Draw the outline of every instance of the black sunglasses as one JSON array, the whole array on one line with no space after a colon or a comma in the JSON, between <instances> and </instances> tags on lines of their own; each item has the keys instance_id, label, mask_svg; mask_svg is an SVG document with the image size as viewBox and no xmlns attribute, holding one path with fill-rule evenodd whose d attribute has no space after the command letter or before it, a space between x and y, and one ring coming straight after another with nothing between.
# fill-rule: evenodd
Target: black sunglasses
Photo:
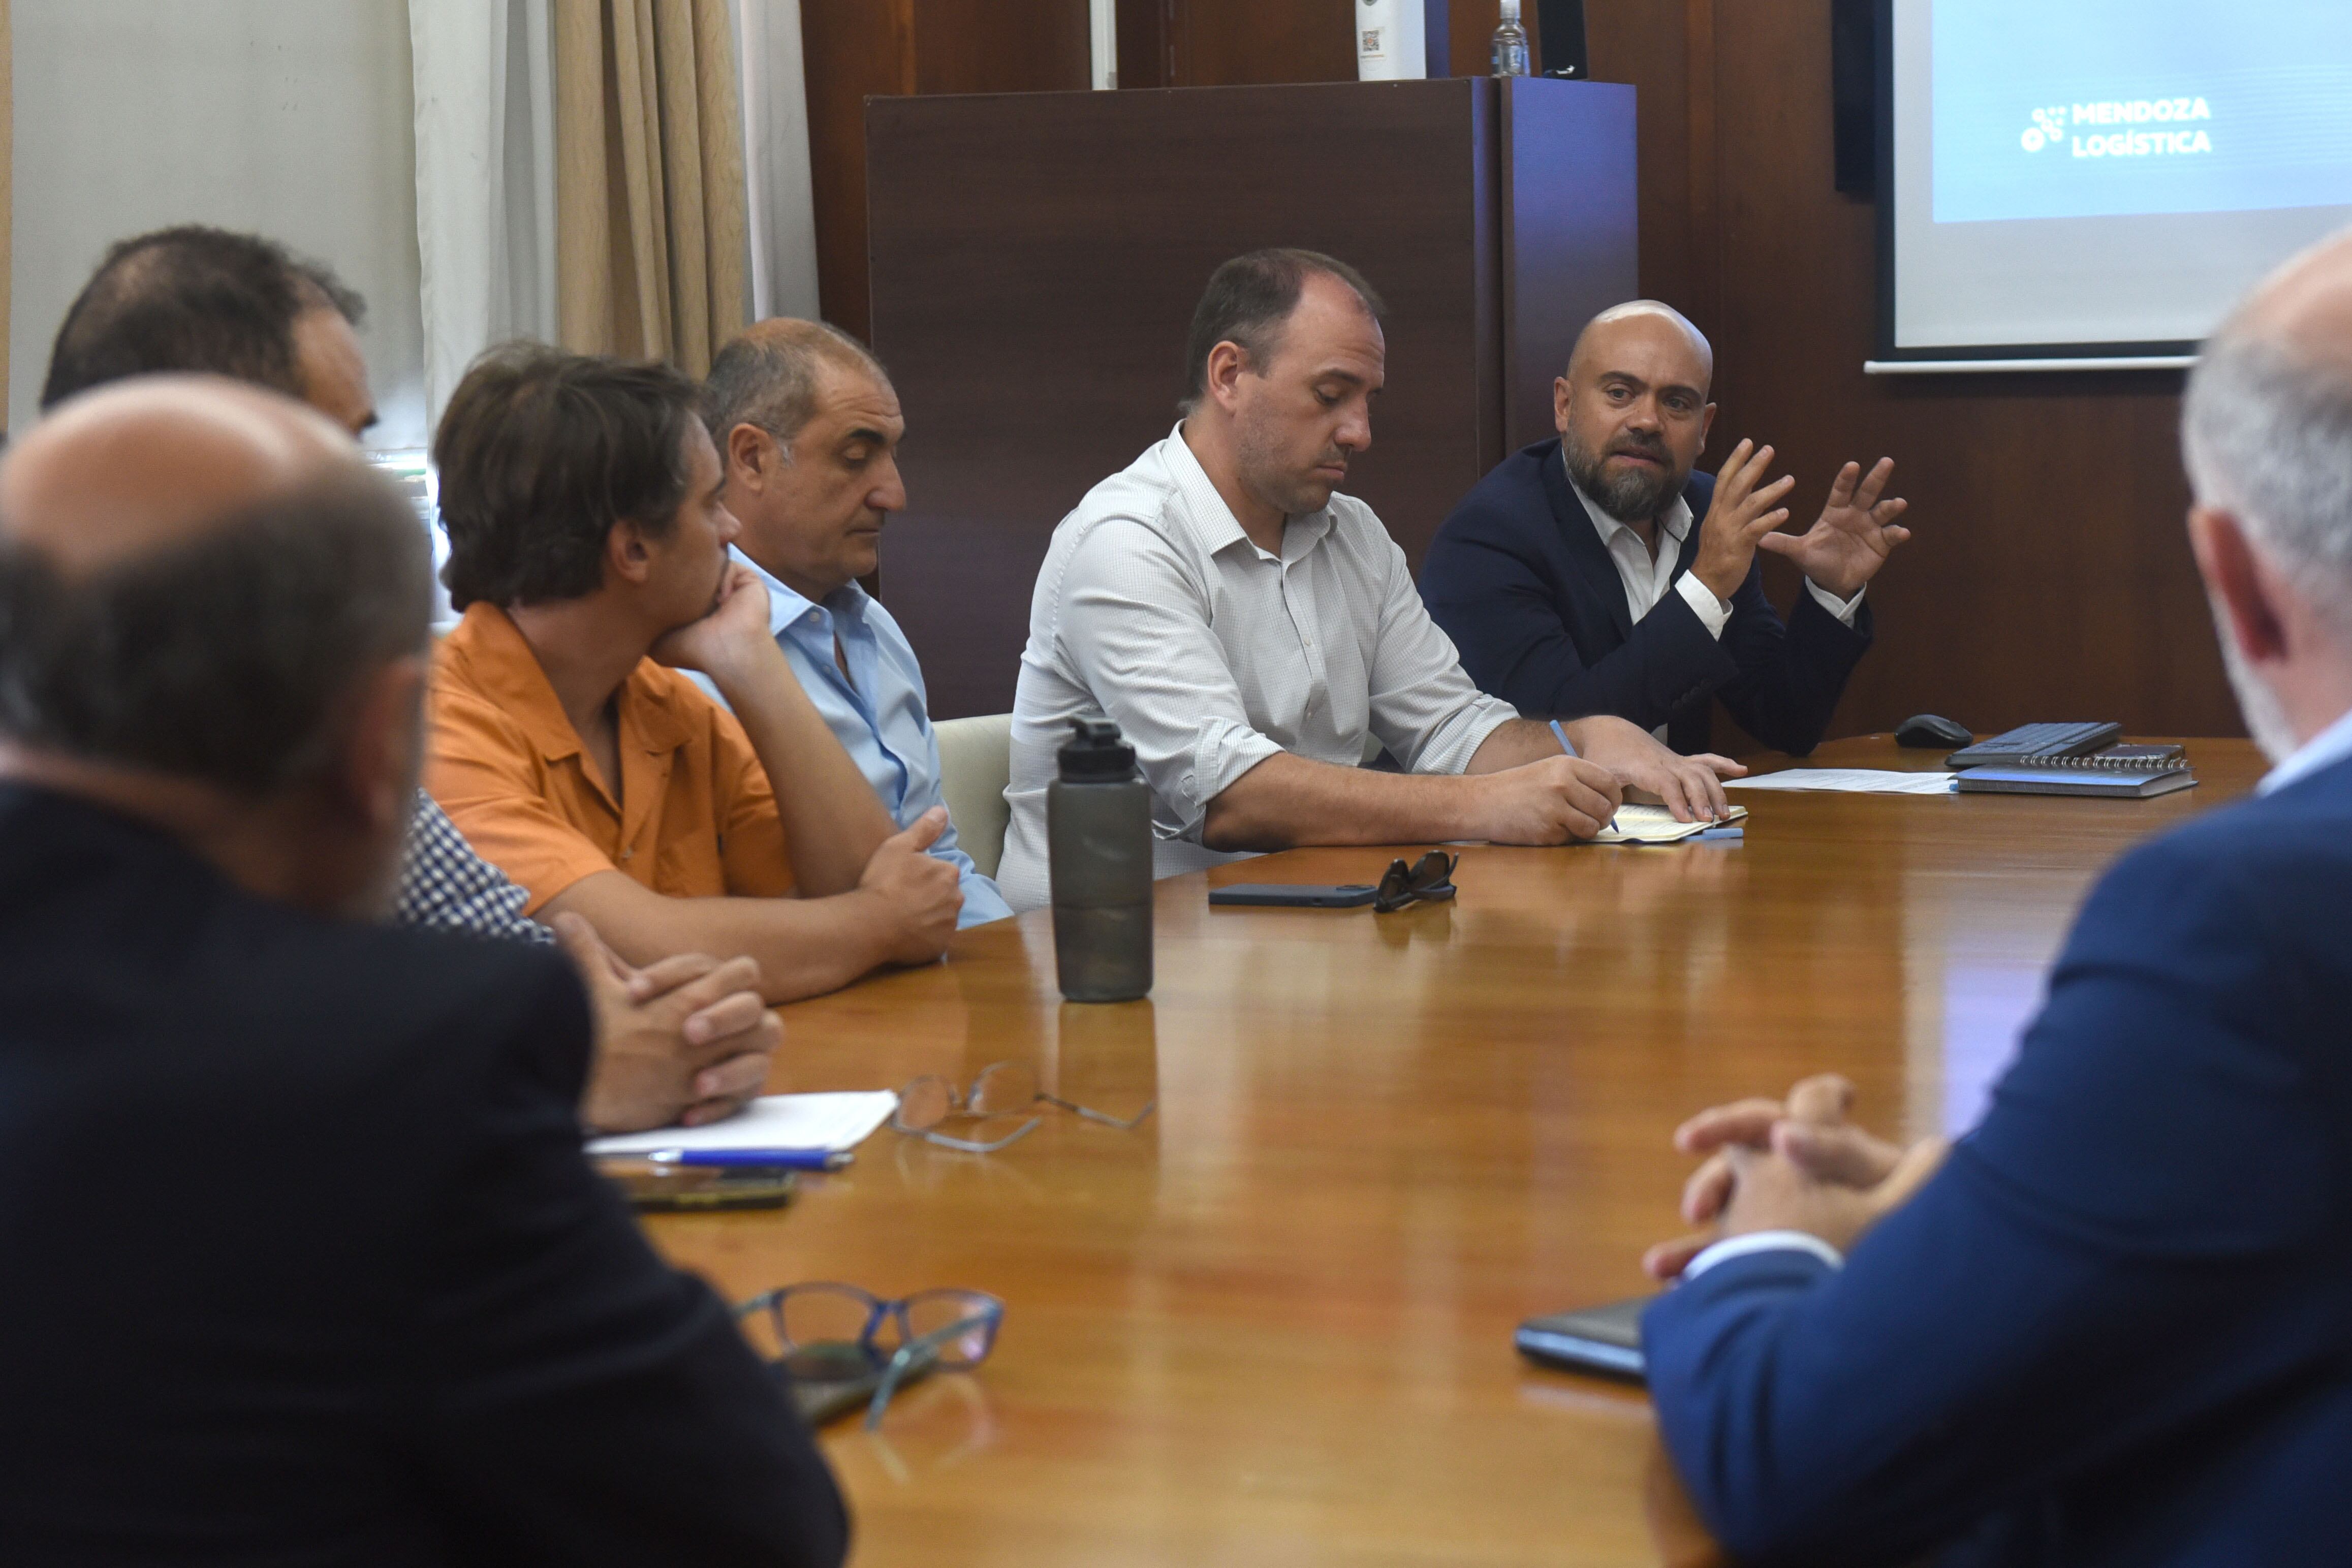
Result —
<instances>
[{"instance_id":1,"label":"black sunglasses","mask_svg":"<svg viewBox=\"0 0 2352 1568\"><path fill-rule=\"evenodd\" d=\"M1378 885L1373 904L1376 912L1392 912L1423 900L1434 901L1453 899L1457 891L1451 879L1460 856L1449 856L1440 850L1431 850L1410 866L1402 858L1393 860Z\"/></svg>"}]
</instances>

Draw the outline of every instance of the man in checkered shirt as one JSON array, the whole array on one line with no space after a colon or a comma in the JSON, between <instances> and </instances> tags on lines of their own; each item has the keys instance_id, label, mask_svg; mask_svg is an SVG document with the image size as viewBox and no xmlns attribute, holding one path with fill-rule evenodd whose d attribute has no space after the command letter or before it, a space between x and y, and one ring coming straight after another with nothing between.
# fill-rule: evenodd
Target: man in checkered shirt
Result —
<instances>
[{"instance_id":1,"label":"man in checkered shirt","mask_svg":"<svg viewBox=\"0 0 2352 1568\"><path fill-rule=\"evenodd\" d=\"M509 940L544 943L554 939L551 929L521 914L529 895L476 853L428 793L420 790L404 855L394 913L394 923L440 931L468 932Z\"/></svg>"},{"instance_id":2,"label":"man in checkered shirt","mask_svg":"<svg viewBox=\"0 0 2352 1568\"><path fill-rule=\"evenodd\" d=\"M69 310L54 347L42 397L43 408L110 380L154 372L205 372L256 384L306 401L358 437L376 420L355 329L365 305L329 270L260 237L187 226L135 237L114 246ZM478 856L437 805L421 790L402 864L395 922L506 941L561 942L580 969L597 1018L596 1053L581 1113L589 1129L612 1132L708 1121L730 1113L760 1090L782 1029L759 996L757 963L680 954L640 972L620 962L577 916L560 917L556 931L524 917L526 892Z\"/></svg>"}]
</instances>

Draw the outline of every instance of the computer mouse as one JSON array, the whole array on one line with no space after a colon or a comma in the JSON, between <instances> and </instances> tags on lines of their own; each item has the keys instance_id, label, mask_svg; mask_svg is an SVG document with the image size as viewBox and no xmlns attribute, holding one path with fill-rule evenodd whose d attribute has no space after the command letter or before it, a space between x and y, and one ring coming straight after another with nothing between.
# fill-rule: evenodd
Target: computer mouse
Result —
<instances>
[{"instance_id":1,"label":"computer mouse","mask_svg":"<svg viewBox=\"0 0 2352 1568\"><path fill-rule=\"evenodd\" d=\"M1895 730L1895 738L1899 745L1908 748L1928 748L1946 749L1966 746L1975 739L1972 732L1952 721L1932 714L1920 714L1907 720Z\"/></svg>"}]
</instances>

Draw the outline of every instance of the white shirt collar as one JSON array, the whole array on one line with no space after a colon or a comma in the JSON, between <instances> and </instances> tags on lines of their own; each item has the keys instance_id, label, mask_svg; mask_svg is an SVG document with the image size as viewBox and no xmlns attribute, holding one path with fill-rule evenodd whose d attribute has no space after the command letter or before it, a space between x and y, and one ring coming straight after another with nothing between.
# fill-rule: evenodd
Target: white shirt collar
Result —
<instances>
[{"instance_id":1,"label":"white shirt collar","mask_svg":"<svg viewBox=\"0 0 2352 1568\"><path fill-rule=\"evenodd\" d=\"M2352 754L2352 710L2348 711L2304 744L2265 775L2256 787L2257 795L2267 795L2297 782Z\"/></svg>"},{"instance_id":2,"label":"white shirt collar","mask_svg":"<svg viewBox=\"0 0 2352 1568\"><path fill-rule=\"evenodd\" d=\"M1205 553L1213 555L1239 542L1263 555L1268 555L1250 539L1183 437L1183 422L1180 420L1167 439L1168 459L1181 494L1187 499L1188 523L1192 527ZM1330 529L1332 509L1328 503L1318 511L1287 517L1280 559L1296 560L1304 556Z\"/></svg>"}]
</instances>

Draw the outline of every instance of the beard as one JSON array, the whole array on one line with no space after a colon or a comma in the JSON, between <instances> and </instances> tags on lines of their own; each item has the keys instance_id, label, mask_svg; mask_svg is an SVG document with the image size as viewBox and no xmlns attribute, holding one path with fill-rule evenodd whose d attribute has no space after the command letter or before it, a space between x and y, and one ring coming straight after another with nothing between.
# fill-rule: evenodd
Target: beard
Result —
<instances>
[{"instance_id":1,"label":"beard","mask_svg":"<svg viewBox=\"0 0 2352 1568\"><path fill-rule=\"evenodd\" d=\"M1688 473L1678 466L1662 441L1622 437L1606 454L1593 450L1572 428L1562 433L1562 450L1567 470L1579 488L1608 515L1620 522L1632 523L1657 517L1685 483ZM1603 465L1609 456L1629 451L1651 458L1661 466L1654 469L1627 471L1612 479L1605 476Z\"/></svg>"},{"instance_id":2,"label":"beard","mask_svg":"<svg viewBox=\"0 0 2352 1568\"><path fill-rule=\"evenodd\" d=\"M2284 761L2301 747L2296 733L2275 693L2248 667L2230 631L2225 614L2217 604L2213 608L2217 634L2227 674L2250 734L2273 766Z\"/></svg>"}]
</instances>

